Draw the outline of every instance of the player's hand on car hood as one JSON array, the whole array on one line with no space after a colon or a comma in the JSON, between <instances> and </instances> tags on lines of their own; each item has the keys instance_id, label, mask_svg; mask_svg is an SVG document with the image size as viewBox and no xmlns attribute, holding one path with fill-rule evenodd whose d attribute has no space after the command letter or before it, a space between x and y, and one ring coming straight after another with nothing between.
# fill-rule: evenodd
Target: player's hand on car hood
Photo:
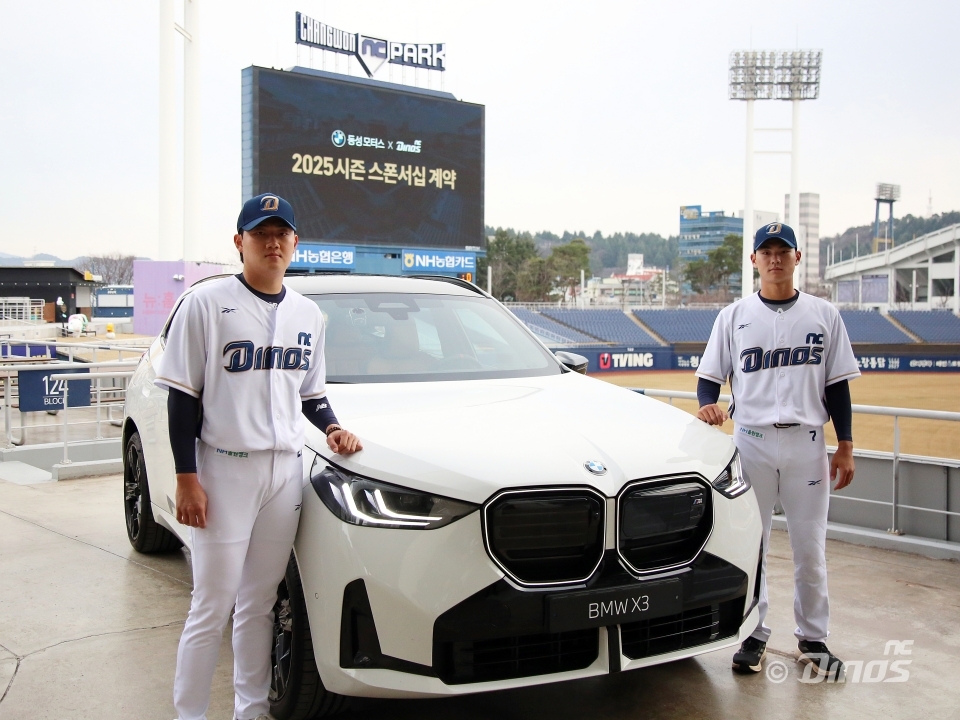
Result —
<instances>
[{"instance_id":1,"label":"player's hand on car hood","mask_svg":"<svg viewBox=\"0 0 960 720\"><path fill-rule=\"evenodd\" d=\"M721 426L728 418L727 413L716 404L709 404L700 408L697 414L697 418L710 425Z\"/></svg>"},{"instance_id":2,"label":"player's hand on car hood","mask_svg":"<svg viewBox=\"0 0 960 720\"><path fill-rule=\"evenodd\" d=\"M352 433L342 429L331 432L327 437L327 443L329 448L334 452L343 455L351 454L363 449L363 447L358 437Z\"/></svg>"}]
</instances>

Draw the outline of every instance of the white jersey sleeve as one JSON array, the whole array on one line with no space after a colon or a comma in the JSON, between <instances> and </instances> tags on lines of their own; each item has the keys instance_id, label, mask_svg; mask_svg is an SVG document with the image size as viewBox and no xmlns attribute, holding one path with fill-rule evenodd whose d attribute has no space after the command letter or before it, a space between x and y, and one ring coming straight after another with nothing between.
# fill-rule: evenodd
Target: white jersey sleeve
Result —
<instances>
[{"instance_id":1,"label":"white jersey sleeve","mask_svg":"<svg viewBox=\"0 0 960 720\"><path fill-rule=\"evenodd\" d=\"M318 327L316 334L316 341L312 352L310 361L300 388L300 400L308 400L322 397L326 394L325 381L326 374L325 353L325 325L322 314L318 310L317 314L319 318Z\"/></svg>"},{"instance_id":2,"label":"white jersey sleeve","mask_svg":"<svg viewBox=\"0 0 960 720\"><path fill-rule=\"evenodd\" d=\"M732 315L724 309L717 317L714 323L709 340L697 368L696 376L721 384L725 384L733 371L730 325Z\"/></svg>"},{"instance_id":3,"label":"white jersey sleeve","mask_svg":"<svg viewBox=\"0 0 960 720\"><path fill-rule=\"evenodd\" d=\"M831 385L841 381L853 379L861 375L858 363L854 354L844 323L838 311L834 311L834 315L830 333L832 341L828 347L825 360L826 370L825 386Z\"/></svg>"},{"instance_id":4,"label":"white jersey sleeve","mask_svg":"<svg viewBox=\"0 0 960 720\"><path fill-rule=\"evenodd\" d=\"M155 384L179 390L196 398L201 397L205 382L205 371L207 359L207 340L206 326L208 321L204 304L197 301L196 294L188 294L182 301L171 322L166 339L163 353L157 365Z\"/></svg>"}]
</instances>

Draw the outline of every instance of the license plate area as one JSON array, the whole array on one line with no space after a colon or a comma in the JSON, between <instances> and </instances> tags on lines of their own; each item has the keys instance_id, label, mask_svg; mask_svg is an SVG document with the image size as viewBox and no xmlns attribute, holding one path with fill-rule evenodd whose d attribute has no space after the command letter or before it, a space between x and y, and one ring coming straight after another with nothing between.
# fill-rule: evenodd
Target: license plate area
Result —
<instances>
[{"instance_id":1,"label":"license plate area","mask_svg":"<svg viewBox=\"0 0 960 720\"><path fill-rule=\"evenodd\" d=\"M579 591L547 596L546 603L549 632L553 633L579 629L613 625L675 614L682 612L682 586L679 578L621 587Z\"/></svg>"}]
</instances>

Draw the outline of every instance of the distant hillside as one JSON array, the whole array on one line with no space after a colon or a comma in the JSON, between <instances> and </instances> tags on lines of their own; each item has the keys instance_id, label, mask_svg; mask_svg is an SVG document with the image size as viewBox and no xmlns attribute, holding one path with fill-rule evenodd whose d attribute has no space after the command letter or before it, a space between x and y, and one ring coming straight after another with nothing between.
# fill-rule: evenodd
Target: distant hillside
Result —
<instances>
[{"instance_id":1,"label":"distant hillside","mask_svg":"<svg viewBox=\"0 0 960 720\"><path fill-rule=\"evenodd\" d=\"M76 258L65 260L54 255L43 253L39 253L31 257L25 257L4 253L0 253L0 265L11 267L23 266L26 262L35 261L48 262L52 261L56 267L79 267L82 263L83 258Z\"/></svg>"},{"instance_id":2,"label":"distant hillside","mask_svg":"<svg viewBox=\"0 0 960 720\"><path fill-rule=\"evenodd\" d=\"M567 243L576 238L583 238L591 248L591 271L598 275L608 275L612 272L624 272L627 264L627 255L631 253L642 253L647 266L676 268L678 264L679 240L676 236L664 237L655 233L617 233L606 236L597 231L591 235L586 233L565 231L561 236L547 231L533 232L504 228L508 232L521 238L533 240L542 255L547 255L553 246ZM872 248L873 224L864 225L850 228L841 234L820 239L821 278L827 262L831 243L833 243L837 259L849 257L855 253L857 239L859 235L859 255L868 254ZM909 215L894 219L894 237L897 245L947 226L960 222L960 212L952 211L925 218ZM486 226L486 236L492 236L498 228ZM879 230L883 236L887 223L883 221Z\"/></svg>"},{"instance_id":3,"label":"distant hillside","mask_svg":"<svg viewBox=\"0 0 960 720\"><path fill-rule=\"evenodd\" d=\"M640 253L644 255L645 265L659 267L676 267L679 247L678 237L665 238L655 233L616 233L606 236L598 231L590 235L582 231L576 232L565 231L561 236L547 231L533 233L505 228L508 233L514 234L521 238L534 240L540 254L547 255L555 245L566 244L576 238L583 238L591 248L591 270L594 274L603 276L615 272L625 272L627 265L627 256L632 253ZM498 228L486 226L486 235L493 235Z\"/></svg>"}]
</instances>

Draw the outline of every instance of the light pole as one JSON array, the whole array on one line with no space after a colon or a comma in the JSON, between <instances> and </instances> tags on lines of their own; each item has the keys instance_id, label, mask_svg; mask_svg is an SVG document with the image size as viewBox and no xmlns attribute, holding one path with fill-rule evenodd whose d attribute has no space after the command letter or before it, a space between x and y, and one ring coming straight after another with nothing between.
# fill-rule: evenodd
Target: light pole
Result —
<instances>
[{"instance_id":1,"label":"light pole","mask_svg":"<svg viewBox=\"0 0 960 720\"><path fill-rule=\"evenodd\" d=\"M175 22L174 0L160 0L159 55L159 260L185 260L185 248L189 246L195 251L200 240L201 206L201 172L200 57L199 38L200 0L184 0L184 27ZM183 179L183 221L178 223L179 213L177 166L176 65L174 31L184 38Z\"/></svg>"},{"instance_id":2,"label":"light pole","mask_svg":"<svg viewBox=\"0 0 960 720\"><path fill-rule=\"evenodd\" d=\"M790 221L799 231L799 101L817 99L819 94L822 54L821 50L795 50L791 51L733 51L729 59L729 98L746 102L746 135L745 191L742 266L742 297L747 298L753 291L753 272L750 258L754 230L753 185L753 142L755 130L753 120L753 100L792 100L791 159Z\"/></svg>"}]
</instances>

